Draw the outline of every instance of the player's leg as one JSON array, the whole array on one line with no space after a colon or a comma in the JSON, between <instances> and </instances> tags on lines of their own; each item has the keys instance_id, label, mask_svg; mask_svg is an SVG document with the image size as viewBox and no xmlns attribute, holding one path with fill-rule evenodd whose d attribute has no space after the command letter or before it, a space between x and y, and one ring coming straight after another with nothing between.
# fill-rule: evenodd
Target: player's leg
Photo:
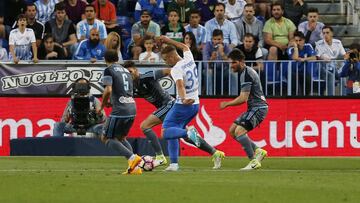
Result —
<instances>
[{"instance_id":1,"label":"player's leg","mask_svg":"<svg viewBox=\"0 0 360 203\"><path fill-rule=\"evenodd\" d=\"M134 152L127 147L123 144L123 143L119 141L124 139L128 133L134 121L134 118L121 119L119 118L112 117L110 116L107 121L104 127L103 136L102 134L101 140L105 143L106 147L107 147L114 150L120 154L125 156L128 161L128 166L126 171L124 172L127 174L132 173L135 168L139 163L141 161L141 157L133 153ZM141 171L135 171L141 173Z\"/></svg>"},{"instance_id":2,"label":"player's leg","mask_svg":"<svg viewBox=\"0 0 360 203\"><path fill-rule=\"evenodd\" d=\"M164 170L167 171L178 171L179 169L178 159L179 155L179 139L169 139L171 140L167 140L168 146L168 150L170 159L170 163L168 167Z\"/></svg>"}]
</instances>

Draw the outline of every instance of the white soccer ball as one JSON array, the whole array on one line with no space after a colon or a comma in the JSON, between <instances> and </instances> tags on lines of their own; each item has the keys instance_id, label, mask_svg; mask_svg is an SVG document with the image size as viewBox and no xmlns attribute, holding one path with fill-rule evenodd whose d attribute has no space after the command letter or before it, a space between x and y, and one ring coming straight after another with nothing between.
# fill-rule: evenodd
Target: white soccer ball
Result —
<instances>
[{"instance_id":1,"label":"white soccer ball","mask_svg":"<svg viewBox=\"0 0 360 203\"><path fill-rule=\"evenodd\" d=\"M154 158L148 155L144 155L143 157L142 155L142 159L140 163L139 162L139 167L143 169L145 171L152 171L154 168Z\"/></svg>"}]
</instances>

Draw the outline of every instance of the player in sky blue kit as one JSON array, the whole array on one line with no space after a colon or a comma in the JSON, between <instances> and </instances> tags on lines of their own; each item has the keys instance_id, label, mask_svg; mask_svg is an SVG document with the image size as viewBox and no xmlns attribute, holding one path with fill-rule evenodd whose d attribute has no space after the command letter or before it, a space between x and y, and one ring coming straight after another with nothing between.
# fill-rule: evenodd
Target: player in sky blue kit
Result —
<instances>
[{"instance_id":1,"label":"player in sky blue kit","mask_svg":"<svg viewBox=\"0 0 360 203\"><path fill-rule=\"evenodd\" d=\"M267 154L266 151L256 146L254 142L253 143L246 134L260 124L265 118L268 112L268 105L263 93L259 77L254 69L245 65L245 56L240 49L234 49L229 53L228 57L230 61L230 65L233 72L238 72L240 75L240 82L241 92L239 96L233 100L227 102L225 101L220 103L220 108L224 109L229 106L233 106L240 105L244 103L248 104L248 110L236 119L230 128L230 133L233 138L241 144L247 155L250 160L249 164L241 170L251 170L261 168L261 162Z\"/></svg>"},{"instance_id":2,"label":"player in sky blue kit","mask_svg":"<svg viewBox=\"0 0 360 203\"><path fill-rule=\"evenodd\" d=\"M138 96L142 97L147 101L157 108L154 112L147 117L140 125L140 127L145 135L149 139L152 146L155 151L156 157L155 162L155 166L165 165L167 161L163 153L160 143L156 134L152 129L154 127L162 123L166 116L173 106L176 100L166 91L160 85L158 80L166 76L170 75L170 69L162 69L151 71L144 73L140 73L132 61L128 61L124 63L124 67L127 68L133 77L134 87L134 91ZM216 149L205 142L201 142L199 149L203 150L213 156L214 165L213 169L217 169L221 167L221 162L222 156L221 152L216 150ZM178 139L172 139L168 141L169 151L172 151L172 145L178 145Z\"/></svg>"},{"instance_id":3,"label":"player in sky blue kit","mask_svg":"<svg viewBox=\"0 0 360 203\"><path fill-rule=\"evenodd\" d=\"M165 139L174 140L174 141L169 142L169 154L171 163L166 170L169 171L177 171L179 168L178 161L179 145L178 138L182 138L200 148L205 145L212 147L203 140L195 128L191 126L185 129L186 125L197 115L199 107L199 97L198 88L199 84L198 79L198 71L192 54L189 48L185 44L172 40L165 36L160 36L160 42L168 44L161 52L163 58L166 64L172 67L171 71L171 75L176 84L176 97L175 104L167 114L163 123L163 129L162 134ZM225 156L224 152L214 149L214 157L221 165L221 161ZM178 55L176 48L183 51L183 59ZM214 170L221 167L215 164Z\"/></svg>"},{"instance_id":4,"label":"player in sky blue kit","mask_svg":"<svg viewBox=\"0 0 360 203\"><path fill-rule=\"evenodd\" d=\"M133 98L133 84L132 77L128 70L116 63L118 60L118 54L116 50L109 50L105 52L105 60L107 67L104 71L103 80L105 87L102 99L102 103L100 111L104 109L104 107L112 105L112 111L104 127L103 134L101 138L102 142L104 142L107 147L116 151L120 154L124 154L128 161L128 167L123 174L142 174L141 168L137 167L141 160L141 157L133 153L132 147L126 139L126 137L134 121L136 113L136 108L135 101ZM111 103L109 100L111 96Z\"/></svg>"}]
</instances>

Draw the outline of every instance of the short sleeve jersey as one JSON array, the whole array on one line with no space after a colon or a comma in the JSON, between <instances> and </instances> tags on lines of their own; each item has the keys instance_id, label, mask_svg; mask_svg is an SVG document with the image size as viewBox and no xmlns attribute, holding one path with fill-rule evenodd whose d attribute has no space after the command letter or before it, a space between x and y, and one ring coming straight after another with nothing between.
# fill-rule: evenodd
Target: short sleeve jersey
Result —
<instances>
[{"instance_id":1,"label":"short sleeve jersey","mask_svg":"<svg viewBox=\"0 0 360 203\"><path fill-rule=\"evenodd\" d=\"M199 96L198 89L199 85L198 78L198 71L192 54L191 51L185 51L184 54L183 59L176 63L176 65L172 68L171 73L171 75L175 82L178 80L183 80L185 86L186 94L185 98L188 99L193 99L195 100L194 104L199 104ZM180 99L178 91L177 89L176 103L178 103L182 104L181 97Z\"/></svg>"}]
</instances>

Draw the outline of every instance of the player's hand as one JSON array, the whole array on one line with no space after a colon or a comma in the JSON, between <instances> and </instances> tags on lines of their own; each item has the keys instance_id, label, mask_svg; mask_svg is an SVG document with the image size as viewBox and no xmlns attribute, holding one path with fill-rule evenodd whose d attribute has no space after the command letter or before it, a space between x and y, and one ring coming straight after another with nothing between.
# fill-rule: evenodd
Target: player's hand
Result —
<instances>
[{"instance_id":1,"label":"player's hand","mask_svg":"<svg viewBox=\"0 0 360 203\"><path fill-rule=\"evenodd\" d=\"M96 58L91 58L90 61L91 63L95 63L96 62Z\"/></svg>"},{"instance_id":2,"label":"player's hand","mask_svg":"<svg viewBox=\"0 0 360 203\"><path fill-rule=\"evenodd\" d=\"M14 63L17 64L19 63L19 60L16 56L13 60Z\"/></svg>"},{"instance_id":3,"label":"player's hand","mask_svg":"<svg viewBox=\"0 0 360 203\"><path fill-rule=\"evenodd\" d=\"M34 63L38 63L38 61L39 61L37 57L34 57L33 60Z\"/></svg>"},{"instance_id":4,"label":"player's hand","mask_svg":"<svg viewBox=\"0 0 360 203\"><path fill-rule=\"evenodd\" d=\"M183 99L182 102L183 104L187 105L191 105L196 101L194 99Z\"/></svg>"},{"instance_id":5,"label":"player's hand","mask_svg":"<svg viewBox=\"0 0 360 203\"><path fill-rule=\"evenodd\" d=\"M164 35L161 35L159 38L162 43L168 43L170 40L171 39Z\"/></svg>"},{"instance_id":6,"label":"player's hand","mask_svg":"<svg viewBox=\"0 0 360 203\"><path fill-rule=\"evenodd\" d=\"M227 102L223 101L225 102L221 102L220 105L220 109L222 110L226 108L227 106Z\"/></svg>"}]
</instances>

